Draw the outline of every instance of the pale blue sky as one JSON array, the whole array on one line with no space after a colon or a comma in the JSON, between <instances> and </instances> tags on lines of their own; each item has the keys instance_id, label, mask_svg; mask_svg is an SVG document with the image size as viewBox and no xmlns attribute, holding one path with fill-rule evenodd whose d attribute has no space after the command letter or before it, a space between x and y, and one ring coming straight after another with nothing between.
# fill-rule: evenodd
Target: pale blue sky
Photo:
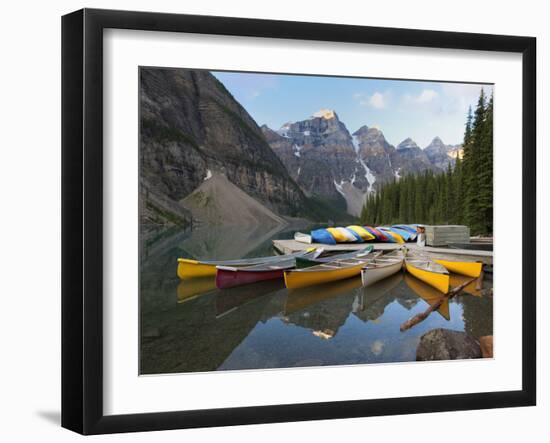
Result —
<instances>
[{"instance_id":1,"label":"pale blue sky","mask_svg":"<svg viewBox=\"0 0 550 443\"><path fill-rule=\"evenodd\" d=\"M462 142L467 111L469 104L475 109L481 87L490 94L493 86L472 84L350 78L223 72L212 72L245 108L259 125L266 124L273 129L279 129L285 122L304 120L322 108L333 109L352 134L362 125L375 126L381 129L389 142L394 145L411 136L422 149L437 135L447 144L458 144Z\"/></svg>"}]
</instances>

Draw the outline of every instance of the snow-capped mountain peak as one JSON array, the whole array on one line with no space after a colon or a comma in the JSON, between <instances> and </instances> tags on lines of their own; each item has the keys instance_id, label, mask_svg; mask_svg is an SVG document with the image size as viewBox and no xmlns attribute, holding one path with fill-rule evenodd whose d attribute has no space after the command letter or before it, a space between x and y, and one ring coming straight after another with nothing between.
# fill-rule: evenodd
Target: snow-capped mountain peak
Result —
<instances>
[{"instance_id":1,"label":"snow-capped mountain peak","mask_svg":"<svg viewBox=\"0 0 550 443\"><path fill-rule=\"evenodd\" d=\"M316 118L323 118L328 120L336 117L336 115L335 111L328 109L320 109L319 111L315 112L312 116Z\"/></svg>"}]
</instances>

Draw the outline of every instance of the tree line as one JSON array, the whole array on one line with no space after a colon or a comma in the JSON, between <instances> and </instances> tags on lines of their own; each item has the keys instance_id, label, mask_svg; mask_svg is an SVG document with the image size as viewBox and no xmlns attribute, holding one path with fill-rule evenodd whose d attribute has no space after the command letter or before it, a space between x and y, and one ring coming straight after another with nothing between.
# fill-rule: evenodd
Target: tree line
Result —
<instances>
[{"instance_id":1,"label":"tree line","mask_svg":"<svg viewBox=\"0 0 550 443\"><path fill-rule=\"evenodd\" d=\"M397 223L446 224L463 224L469 226L472 234L492 234L493 230L493 96L488 98L482 88L474 113L469 107L465 128L462 157L458 154L454 168L449 164L445 173L434 173L431 169L415 175L407 175L384 185L375 193L369 194L362 209L360 217L361 223L374 226Z\"/></svg>"}]
</instances>

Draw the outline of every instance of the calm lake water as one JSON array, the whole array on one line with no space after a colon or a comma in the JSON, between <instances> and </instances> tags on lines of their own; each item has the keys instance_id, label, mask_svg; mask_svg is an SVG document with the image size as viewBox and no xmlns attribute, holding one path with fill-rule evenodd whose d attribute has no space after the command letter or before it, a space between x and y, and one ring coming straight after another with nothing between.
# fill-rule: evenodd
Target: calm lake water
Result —
<instances>
[{"instance_id":1,"label":"calm lake water","mask_svg":"<svg viewBox=\"0 0 550 443\"><path fill-rule=\"evenodd\" d=\"M493 334L493 296L481 296L473 285L410 330L400 333L400 325L415 314L422 312L439 297L439 293L410 275L401 273L367 288L362 288L360 277L320 286L288 291L282 281L266 282L219 291L215 288L214 279L179 280L176 274L176 258L225 259L274 254L270 241L275 238L292 238L295 229L274 229L270 232L214 227L204 227L191 231L172 231L157 235L150 233L142 238L140 312L141 374L147 374L353 364L414 361L420 336L429 330L440 327L467 332L475 337ZM452 275L451 285L458 284L466 278ZM484 287L492 287L491 274L485 277Z\"/></svg>"}]
</instances>

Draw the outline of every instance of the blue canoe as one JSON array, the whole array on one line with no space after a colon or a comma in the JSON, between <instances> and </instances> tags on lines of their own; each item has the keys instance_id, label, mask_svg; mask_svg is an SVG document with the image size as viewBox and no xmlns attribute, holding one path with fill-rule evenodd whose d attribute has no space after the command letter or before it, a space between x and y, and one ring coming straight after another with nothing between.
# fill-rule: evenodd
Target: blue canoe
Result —
<instances>
[{"instance_id":1,"label":"blue canoe","mask_svg":"<svg viewBox=\"0 0 550 443\"><path fill-rule=\"evenodd\" d=\"M333 245L336 244L336 241L332 235L325 229L318 229L317 230L313 230L310 234L312 239L312 243L317 243Z\"/></svg>"}]
</instances>

